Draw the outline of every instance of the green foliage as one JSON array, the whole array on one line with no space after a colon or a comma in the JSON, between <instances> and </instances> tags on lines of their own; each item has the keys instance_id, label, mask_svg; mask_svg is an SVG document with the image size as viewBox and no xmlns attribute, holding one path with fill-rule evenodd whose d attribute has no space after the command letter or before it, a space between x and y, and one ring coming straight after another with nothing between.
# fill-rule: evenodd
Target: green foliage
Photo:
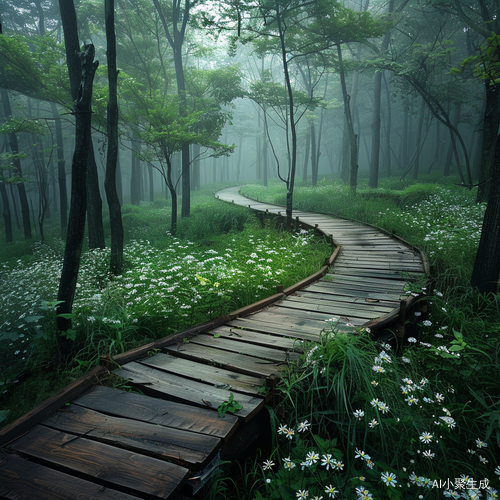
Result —
<instances>
[{"instance_id":1,"label":"green foliage","mask_svg":"<svg viewBox=\"0 0 500 500\"><path fill-rule=\"evenodd\" d=\"M472 68L472 71L475 78L488 81L491 84L496 84L500 83L500 35L492 32L490 36L479 49L479 54L477 55L467 57L461 64L462 71L464 69ZM457 68L453 68L453 74L459 74L462 72Z\"/></svg>"},{"instance_id":2,"label":"green foliage","mask_svg":"<svg viewBox=\"0 0 500 500\"><path fill-rule=\"evenodd\" d=\"M242 409L244 407L240 403L235 400L232 392L230 392L228 400L220 404L217 409L219 417L222 418L228 413L233 414Z\"/></svg>"}]
</instances>

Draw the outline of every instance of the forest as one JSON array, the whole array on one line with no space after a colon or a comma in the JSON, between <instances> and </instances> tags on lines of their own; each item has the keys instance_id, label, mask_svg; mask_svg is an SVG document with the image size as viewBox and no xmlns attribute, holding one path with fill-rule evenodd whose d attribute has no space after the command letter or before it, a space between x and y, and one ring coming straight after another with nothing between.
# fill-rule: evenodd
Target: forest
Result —
<instances>
[{"instance_id":1,"label":"forest","mask_svg":"<svg viewBox=\"0 0 500 500\"><path fill-rule=\"evenodd\" d=\"M282 383L287 424L270 409L272 425L279 435L258 457L237 465L225 464L204 492L205 498L442 498L498 498L500 467L500 388L496 375L500 362L498 282L500 275L500 9L497 0L163 0L2 0L0 4L0 289L0 426L9 423L98 364L100 357L114 355L193 326L264 298L319 270L332 245L312 231L293 232L293 209L326 213L374 225L402 237L428 254L432 270L428 283L414 283L414 290L432 313L432 321L413 318L418 338L406 342L402 357L362 336L338 336L336 321L329 325L319 343L306 346L300 362L289 370ZM257 219L247 209L217 201L212 194L226 186L240 186L247 197L284 206L285 226ZM463 477L454 487L436 486L436 481ZM384 443L374 459L360 450ZM377 394L392 408L389 417L375 401ZM331 373L330 388L323 383L321 367ZM416 437L410 438L398 427L400 420ZM373 356L381 374L372 375Z\"/></svg>"}]
</instances>

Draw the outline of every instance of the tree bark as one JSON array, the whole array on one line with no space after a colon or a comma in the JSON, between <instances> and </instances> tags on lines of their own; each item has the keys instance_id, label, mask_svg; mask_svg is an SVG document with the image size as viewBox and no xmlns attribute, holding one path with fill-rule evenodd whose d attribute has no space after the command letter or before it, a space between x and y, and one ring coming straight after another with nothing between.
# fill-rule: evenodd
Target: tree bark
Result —
<instances>
[{"instance_id":1,"label":"tree bark","mask_svg":"<svg viewBox=\"0 0 500 500\"><path fill-rule=\"evenodd\" d=\"M109 98L107 109L107 125L108 145L105 182L105 188L109 210L110 218L111 242L110 271L115 275L121 275L123 268L123 257L124 235L120 203L116 187L116 181L118 150L118 118L119 114L117 92L117 81L118 73L116 63L116 43L114 13L114 0L105 0L105 18L107 51Z\"/></svg>"},{"instance_id":2,"label":"tree bark","mask_svg":"<svg viewBox=\"0 0 500 500\"><path fill-rule=\"evenodd\" d=\"M2 200L2 209L3 207L2 213L4 221L5 229L5 239L6 243L11 243L13 240L12 222L10 209L10 205L6 188L5 183L0 181L0 196Z\"/></svg>"},{"instance_id":3,"label":"tree bark","mask_svg":"<svg viewBox=\"0 0 500 500\"><path fill-rule=\"evenodd\" d=\"M92 137L90 147L88 158L87 183L87 207L88 245L90 249L105 248L104 230L102 216L102 200L100 192L98 175Z\"/></svg>"},{"instance_id":4,"label":"tree bark","mask_svg":"<svg viewBox=\"0 0 500 500\"><path fill-rule=\"evenodd\" d=\"M69 353L70 345L71 314L74 298L84 237L87 195L86 189L88 158L92 146L91 133L91 103L94 75L99 63L94 60L95 50L93 45L87 45L80 55L81 61L81 82L74 108L75 112L75 150L72 163L71 200L63 265L57 299L60 303L57 310L58 314L57 321L59 347L63 355Z\"/></svg>"}]
</instances>

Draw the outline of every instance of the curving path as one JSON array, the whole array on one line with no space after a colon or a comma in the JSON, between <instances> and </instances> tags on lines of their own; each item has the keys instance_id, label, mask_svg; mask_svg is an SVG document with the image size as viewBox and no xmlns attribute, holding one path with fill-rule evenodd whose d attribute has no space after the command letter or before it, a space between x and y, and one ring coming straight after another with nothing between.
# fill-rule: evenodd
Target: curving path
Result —
<instances>
[{"instance_id":1,"label":"curving path","mask_svg":"<svg viewBox=\"0 0 500 500\"><path fill-rule=\"evenodd\" d=\"M232 459L241 456L251 437L256 438L262 428L263 414L260 410L274 397L274 386L281 370L300 355L300 346L295 340L316 340L328 319L334 316L355 326L367 325L372 320L393 315L398 311L410 276L423 276L425 267L419 252L375 229L324 215L296 211L299 222L317 227L342 247L318 275L303 283L280 292L268 299L192 329L118 356L111 360L103 358L99 367L14 423L0 430L0 443L3 453L0 463L0 499L96 499L169 498L181 500L196 492L210 472L217 457ZM238 193L238 188L229 188L216 193L219 199L278 215L284 208L249 200ZM111 371L144 394L131 393L103 386ZM216 409L232 395L243 407L237 414L219 418Z\"/></svg>"}]
</instances>

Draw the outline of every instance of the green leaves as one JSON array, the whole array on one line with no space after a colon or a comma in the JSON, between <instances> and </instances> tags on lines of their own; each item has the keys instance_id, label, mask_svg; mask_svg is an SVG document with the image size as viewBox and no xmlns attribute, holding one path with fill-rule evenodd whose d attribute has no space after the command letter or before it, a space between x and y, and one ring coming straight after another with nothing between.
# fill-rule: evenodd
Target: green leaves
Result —
<instances>
[{"instance_id":1,"label":"green leaves","mask_svg":"<svg viewBox=\"0 0 500 500\"><path fill-rule=\"evenodd\" d=\"M241 404L235 400L234 401L234 396L232 392L230 392L228 400L222 403L217 409L219 417L223 418L227 412L233 414L243 408Z\"/></svg>"}]
</instances>

